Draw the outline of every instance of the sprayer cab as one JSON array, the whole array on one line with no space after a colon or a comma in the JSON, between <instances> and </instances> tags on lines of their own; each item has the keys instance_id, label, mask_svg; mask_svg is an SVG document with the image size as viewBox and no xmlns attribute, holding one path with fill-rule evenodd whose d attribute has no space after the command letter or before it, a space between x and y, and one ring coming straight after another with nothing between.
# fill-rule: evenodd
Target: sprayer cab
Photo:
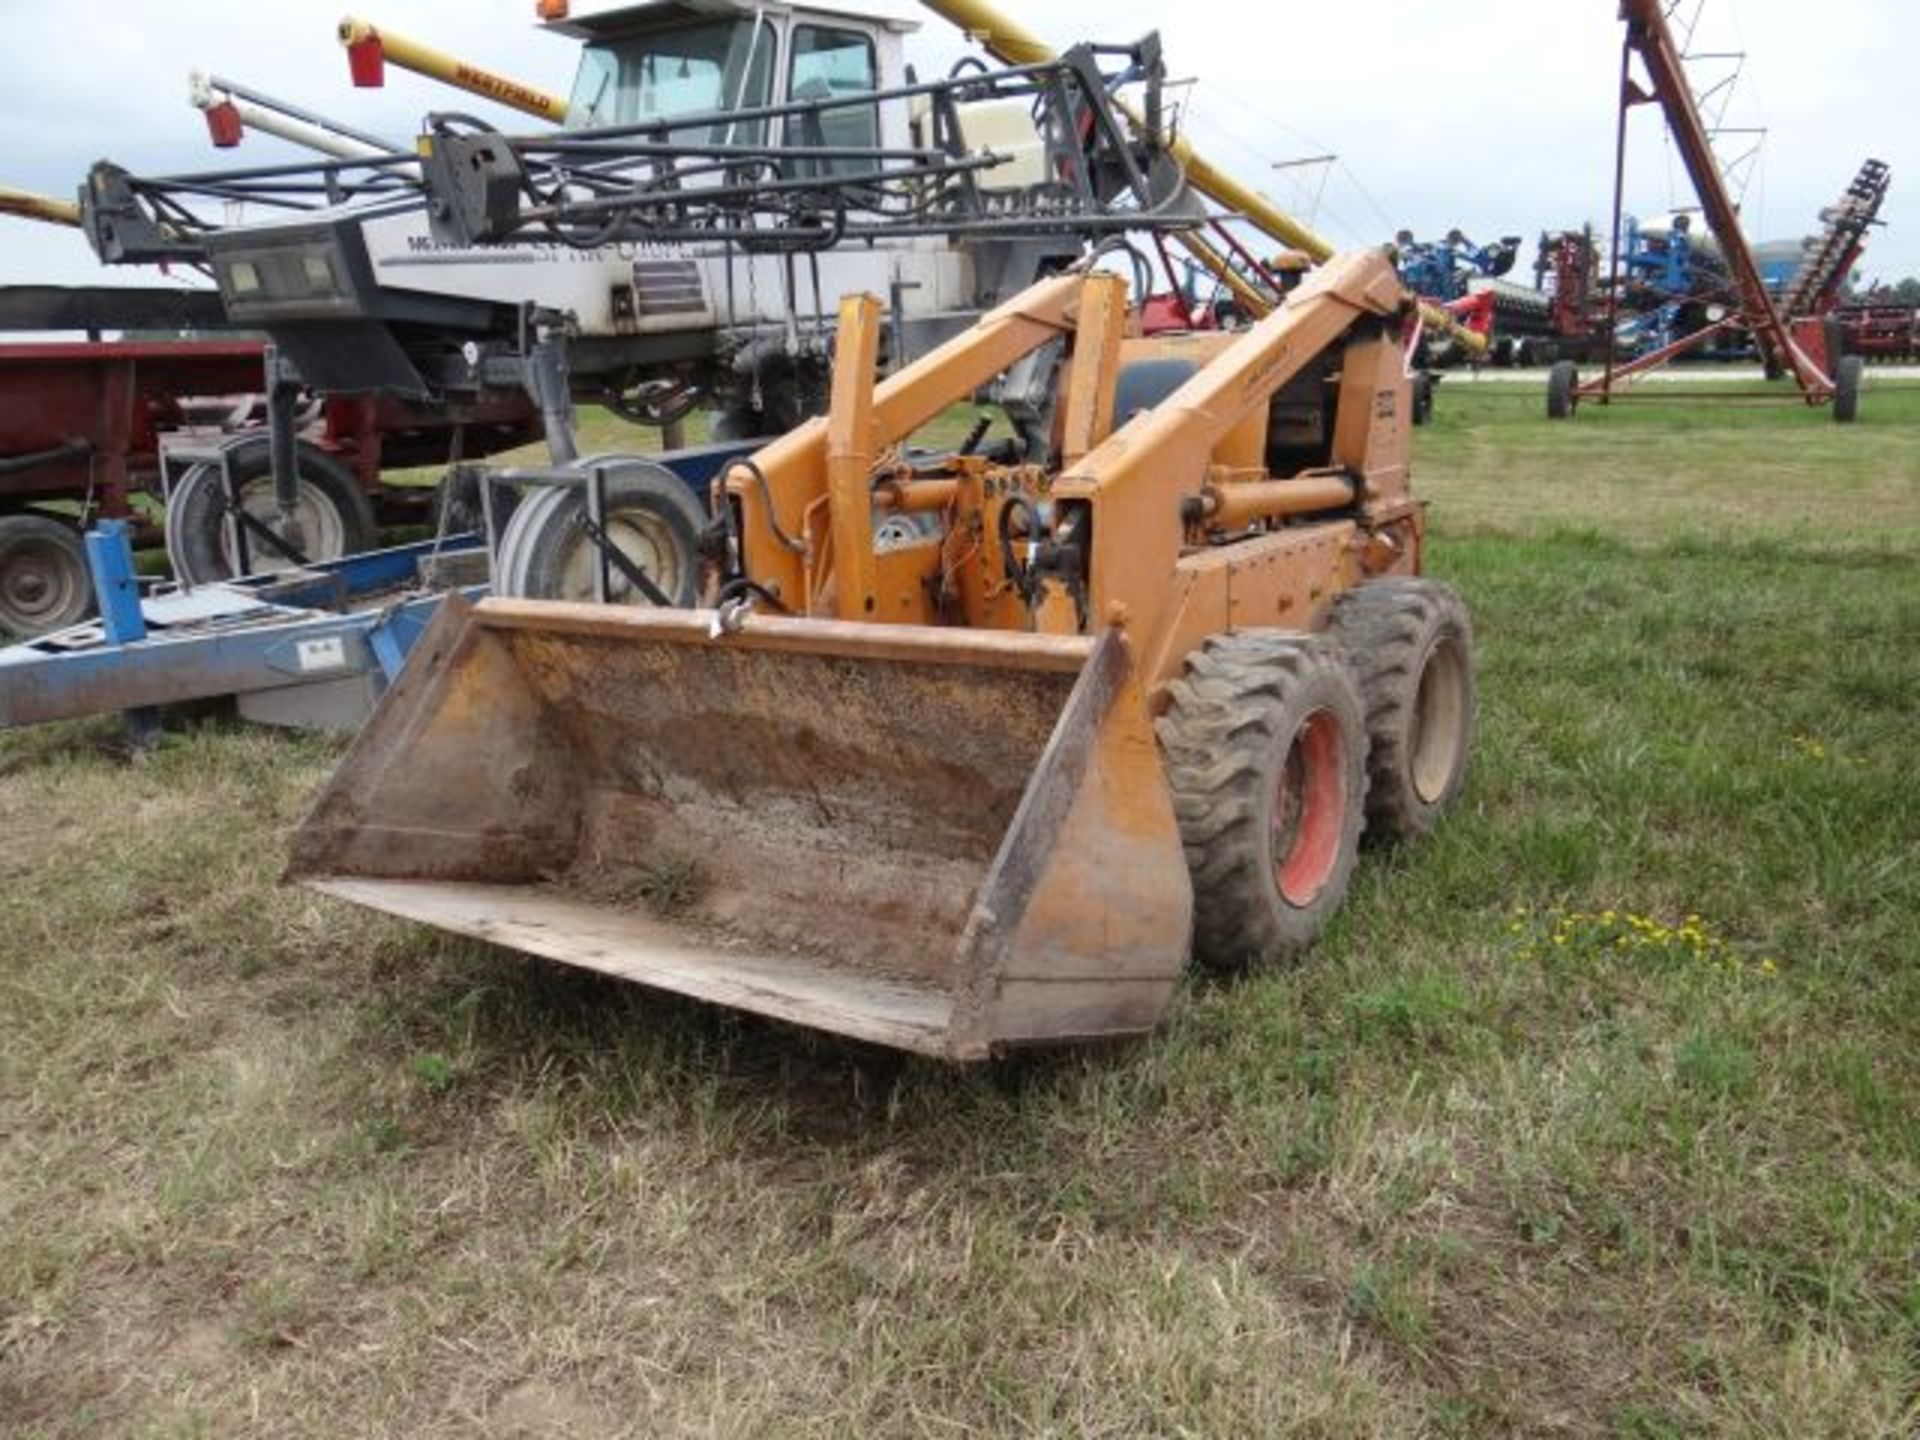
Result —
<instances>
[{"instance_id":1,"label":"sprayer cab","mask_svg":"<svg viewBox=\"0 0 1920 1440\"><path fill-rule=\"evenodd\" d=\"M769 122L751 112L793 101L844 98L900 85L905 67L901 38L917 24L858 8L769 5L730 0L663 0L659 3L616 7L549 21L547 28L581 42L580 60L563 124L573 130L669 123L680 116L702 115L697 138L708 143L777 143L780 137L767 135ZM826 112L829 144L874 146L890 127L877 111L853 108ZM716 126L712 115L752 117ZM885 143L900 144L902 136L885 136Z\"/></svg>"},{"instance_id":2,"label":"sprayer cab","mask_svg":"<svg viewBox=\"0 0 1920 1440\"><path fill-rule=\"evenodd\" d=\"M925 94L861 105L849 101L913 84L902 41L919 23L858 6L771 6L746 0L662 0L551 19L546 28L581 42L581 55L562 124L571 131L663 125L662 136L682 143L751 146L803 146L851 152L925 145L932 142L931 101ZM1051 162L1030 101L960 100L954 113L961 141L970 157L994 156L999 162L978 174L977 183L987 192L1030 191L1048 182ZM819 162L823 173L851 173L865 163L849 156ZM824 108L781 115L760 113L812 102ZM673 121L696 116L696 122L674 128ZM1157 60L1157 39L1144 40Z\"/></svg>"}]
</instances>

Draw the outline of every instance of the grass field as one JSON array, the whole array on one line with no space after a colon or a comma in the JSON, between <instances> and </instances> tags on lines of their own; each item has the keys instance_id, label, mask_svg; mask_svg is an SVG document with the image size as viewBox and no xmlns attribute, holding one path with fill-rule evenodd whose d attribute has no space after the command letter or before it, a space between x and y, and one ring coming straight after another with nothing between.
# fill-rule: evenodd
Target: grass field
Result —
<instances>
[{"instance_id":1,"label":"grass field","mask_svg":"<svg viewBox=\"0 0 1920 1440\"><path fill-rule=\"evenodd\" d=\"M105 722L0 736L0 1430L13 1435L718 1435L1897 1436L1920 1425L1920 788L1912 761L1920 686L1920 391L1874 386L1851 431L1803 411L1637 406L1548 427L1533 393L1446 389L1418 457L1435 522L1432 567L1469 597L1480 635L1481 731L1467 802L1434 841L1367 858L1343 920L1296 971L1194 986L1151 1044L957 1072L762 1024L414 930L275 885L283 833L339 752L334 743L213 725L129 762Z\"/></svg>"}]
</instances>

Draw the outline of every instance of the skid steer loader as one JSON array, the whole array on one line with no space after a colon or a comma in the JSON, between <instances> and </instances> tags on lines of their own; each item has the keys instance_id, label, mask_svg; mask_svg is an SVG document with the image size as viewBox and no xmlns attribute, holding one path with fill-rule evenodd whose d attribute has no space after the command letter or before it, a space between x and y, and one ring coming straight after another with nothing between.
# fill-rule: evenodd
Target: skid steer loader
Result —
<instances>
[{"instance_id":1,"label":"skid steer loader","mask_svg":"<svg viewBox=\"0 0 1920 1440\"><path fill-rule=\"evenodd\" d=\"M1145 1033L1161 1018L1190 958L1226 968L1295 955L1344 897L1364 824L1390 839L1420 835L1457 796L1466 769L1474 702L1469 619L1452 591L1420 578L1424 515L1408 484L1410 301L1383 252L1337 257L1246 332L1130 338L1125 280L1092 270L1046 278L876 386L879 300L855 294L841 301L830 408L717 478L707 608L687 611L493 599L444 611L293 839L289 876L321 891L456 932L746 1010L936 1056L974 1061L1008 1047ZM946 408L1000 377L1054 402L1042 437L929 457L904 443Z\"/></svg>"}]
</instances>

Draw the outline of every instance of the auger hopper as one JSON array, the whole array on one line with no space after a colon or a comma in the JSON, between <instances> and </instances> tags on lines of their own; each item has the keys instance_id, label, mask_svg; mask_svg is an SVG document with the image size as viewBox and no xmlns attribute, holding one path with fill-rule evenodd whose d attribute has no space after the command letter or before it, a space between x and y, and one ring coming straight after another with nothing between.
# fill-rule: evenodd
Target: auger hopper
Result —
<instances>
[{"instance_id":1,"label":"auger hopper","mask_svg":"<svg viewBox=\"0 0 1920 1440\"><path fill-rule=\"evenodd\" d=\"M423 922L690 995L926 1053L971 1058L1003 1044L1145 1031L1158 1019L1184 960L1190 902L1177 831L1147 719L1120 640L785 621L712 638L712 614L489 600L447 616L297 836L291 872L319 889Z\"/></svg>"},{"instance_id":2,"label":"auger hopper","mask_svg":"<svg viewBox=\"0 0 1920 1440\"><path fill-rule=\"evenodd\" d=\"M1163 1015L1190 953L1223 965L1293 953L1310 939L1344 894L1371 782L1389 830L1418 830L1458 792L1472 695L1464 616L1448 593L1414 578L1421 512L1405 488L1404 296L1381 254L1330 265L1244 335L1125 339L1126 284L1102 273L1052 277L876 387L877 300L843 301L830 410L724 474L715 491L728 532L714 608L685 611L494 599L444 610L294 839L290 876L319 890L418 921L681 993L923 1053L972 1060L1015 1045L1144 1033ZM899 444L947 406L1029 355L1058 356L1053 422L989 452L911 457ZM1391 648L1382 696L1365 695L1347 647Z\"/></svg>"}]
</instances>

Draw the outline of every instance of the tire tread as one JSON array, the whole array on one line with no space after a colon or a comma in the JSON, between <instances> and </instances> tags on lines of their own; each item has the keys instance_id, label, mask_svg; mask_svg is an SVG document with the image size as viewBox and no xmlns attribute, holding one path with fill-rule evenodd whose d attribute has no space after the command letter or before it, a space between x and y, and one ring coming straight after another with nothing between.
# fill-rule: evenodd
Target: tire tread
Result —
<instances>
[{"instance_id":1,"label":"tire tread","mask_svg":"<svg viewBox=\"0 0 1920 1440\"><path fill-rule=\"evenodd\" d=\"M1343 593L1335 601L1328 634L1344 648L1360 685L1369 737L1368 828L1373 838L1390 841L1410 839L1425 833L1457 796L1464 779L1473 726L1472 631L1467 608L1453 588L1423 577L1395 577L1368 582ZM1417 698L1420 667L1435 636L1451 630L1467 667L1466 736L1457 773L1437 802L1424 802L1413 788L1407 745L1412 712Z\"/></svg>"},{"instance_id":2,"label":"tire tread","mask_svg":"<svg viewBox=\"0 0 1920 1440\"><path fill-rule=\"evenodd\" d=\"M1309 943L1344 897L1364 816L1364 762L1365 739L1358 688L1341 648L1319 635L1253 630L1211 637L1188 658L1186 676L1169 685L1170 707L1156 723L1195 895L1194 956L1201 965L1223 971L1290 959ZM1347 714L1350 765L1348 835L1334 874L1311 906L1295 909L1280 898L1262 828L1274 751L1291 732L1304 696Z\"/></svg>"}]
</instances>

